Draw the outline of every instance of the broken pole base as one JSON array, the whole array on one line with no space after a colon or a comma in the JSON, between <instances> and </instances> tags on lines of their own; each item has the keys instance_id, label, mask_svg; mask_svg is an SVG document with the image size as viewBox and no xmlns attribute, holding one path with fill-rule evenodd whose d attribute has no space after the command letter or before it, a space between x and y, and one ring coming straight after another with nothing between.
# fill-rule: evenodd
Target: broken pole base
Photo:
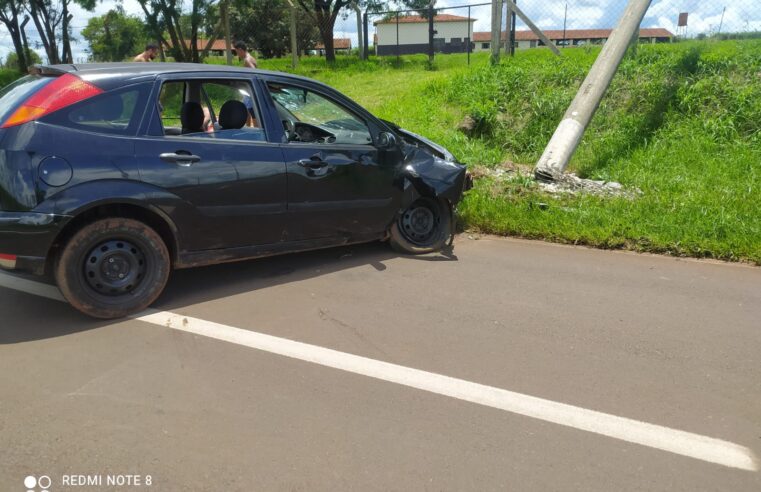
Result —
<instances>
[{"instance_id":1,"label":"broken pole base","mask_svg":"<svg viewBox=\"0 0 761 492\"><path fill-rule=\"evenodd\" d=\"M555 181L563 172L567 166L574 151L580 143L584 133L584 126L572 117L563 120L559 125L536 165L535 170L535 178L541 181Z\"/></svg>"}]
</instances>

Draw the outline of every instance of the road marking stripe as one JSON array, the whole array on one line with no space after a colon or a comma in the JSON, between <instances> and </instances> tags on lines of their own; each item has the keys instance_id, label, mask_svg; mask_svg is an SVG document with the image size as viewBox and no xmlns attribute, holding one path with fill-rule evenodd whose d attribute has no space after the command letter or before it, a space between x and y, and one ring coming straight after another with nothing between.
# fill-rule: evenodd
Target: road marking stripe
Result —
<instances>
[{"instance_id":1,"label":"road marking stripe","mask_svg":"<svg viewBox=\"0 0 761 492\"><path fill-rule=\"evenodd\" d=\"M23 278L0 272L0 287L4 287L23 292L59 301L66 302L57 287L39 282L28 280Z\"/></svg>"},{"instance_id":2,"label":"road marking stripe","mask_svg":"<svg viewBox=\"0 0 761 492\"><path fill-rule=\"evenodd\" d=\"M752 471L758 471L755 456L748 448L726 441L586 409L451 377L350 354L330 349L173 313L149 310L148 314L137 314L133 319L256 349L434 393L582 430L729 467Z\"/></svg>"},{"instance_id":3,"label":"road marking stripe","mask_svg":"<svg viewBox=\"0 0 761 492\"><path fill-rule=\"evenodd\" d=\"M594 433L733 468L758 472L758 462L750 449L730 442L557 402L451 377L376 360L304 343L168 312L149 309L131 317L137 320L235 344L422 390ZM0 273L0 286L60 301L65 301L55 287Z\"/></svg>"}]
</instances>

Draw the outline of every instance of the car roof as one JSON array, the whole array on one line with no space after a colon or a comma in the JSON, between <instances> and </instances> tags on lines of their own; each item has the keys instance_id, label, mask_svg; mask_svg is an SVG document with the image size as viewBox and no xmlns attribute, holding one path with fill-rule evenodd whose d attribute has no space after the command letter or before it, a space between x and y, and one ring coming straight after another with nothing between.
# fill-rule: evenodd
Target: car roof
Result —
<instances>
[{"instance_id":1,"label":"car roof","mask_svg":"<svg viewBox=\"0 0 761 492\"><path fill-rule=\"evenodd\" d=\"M220 73L246 75L256 74L265 75L273 75L325 85L317 81L304 77L283 72L224 65L193 63L159 62L121 62L117 63L96 63L74 64L40 65L34 67L43 74L54 74L73 73L85 80L96 81L96 85L100 85L108 80L112 84L117 81L124 83L149 78L164 74Z\"/></svg>"}]
</instances>

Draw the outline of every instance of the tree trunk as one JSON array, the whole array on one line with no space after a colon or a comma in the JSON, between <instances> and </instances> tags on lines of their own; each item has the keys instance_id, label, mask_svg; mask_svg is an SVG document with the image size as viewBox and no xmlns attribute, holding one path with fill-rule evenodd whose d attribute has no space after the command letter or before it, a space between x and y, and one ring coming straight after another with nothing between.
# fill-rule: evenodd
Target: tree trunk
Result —
<instances>
[{"instance_id":1,"label":"tree trunk","mask_svg":"<svg viewBox=\"0 0 761 492\"><path fill-rule=\"evenodd\" d=\"M20 72L25 73L27 72L27 59L21 35L21 29L18 22L18 10L14 2L11 2L9 6L11 13L11 17L7 18L5 11L0 11L0 20L6 27L11 36L15 51L16 51L17 57L18 68Z\"/></svg>"},{"instance_id":2,"label":"tree trunk","mask_svg":"<svg viewBox=\"0 0 761 492\"><path fill-rule=\"evenodd\" d=\"M335 16L331 15L325 16L323 12L319 11L316 14L317 21L325 50L325 55L327 63L334 63L336 59L335 54L333 32L334 32Z\"/></svg>"},{"instance_id":3,"label":"tree trunk","mask_svg":"<svg viewBox=\"0 0 761 492\"><path fill-rule=\"evenodd\" d=\"M72 17L69 13L68 8L68 0L62 0L62 61L65 63L73 63L73 55L71 50L69 30L69 25Z\"/></svg>"},{"instance_id":4,"label":"tree trunk","mask_svg":"<svg viewBox=\"0 0 761 492\"><path fill-rule=\"evenodd\" d=\"M198 38L199 17L200 17L198 10L200 5L200 0L193 0L192 4L191 25L191 37L190 42L191 54L191 58L194 63L200 63L198 48L197 44Z\"/></svg>"}]
</instances>

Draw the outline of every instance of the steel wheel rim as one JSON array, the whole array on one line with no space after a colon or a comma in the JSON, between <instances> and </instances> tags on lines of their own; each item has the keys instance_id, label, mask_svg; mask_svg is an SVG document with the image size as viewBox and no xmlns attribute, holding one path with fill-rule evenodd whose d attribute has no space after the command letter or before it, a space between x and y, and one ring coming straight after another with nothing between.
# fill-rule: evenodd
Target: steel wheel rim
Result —
<instances>
[{"instance_id":1,"label":"steel wheel rim","mask_svg":"<svg viewBox=\"0 0 761 492\"><path fill-rule=\"evenodd\" d=\"M427 201L418 201L405 211L399 219L399 225L403 235L411 242L420 245L426 245L434 237L438 230L440 221L437 210Z\"/></svg>"},{"instance_id":2,"label":"steel wheel rim","mask_svg":"<svg viewBox=\"0 0 761 492\"><path fill-rule=\"evenodd\" d=\"M96 292L103 295L114 297L128 294L135 290L144 280L147 267L147 261L145 255L140 247L129 241L124 240L112 239L100 243L85 256L84 265L84 277L88 286Z\"/></svg>"}]
</instances>

